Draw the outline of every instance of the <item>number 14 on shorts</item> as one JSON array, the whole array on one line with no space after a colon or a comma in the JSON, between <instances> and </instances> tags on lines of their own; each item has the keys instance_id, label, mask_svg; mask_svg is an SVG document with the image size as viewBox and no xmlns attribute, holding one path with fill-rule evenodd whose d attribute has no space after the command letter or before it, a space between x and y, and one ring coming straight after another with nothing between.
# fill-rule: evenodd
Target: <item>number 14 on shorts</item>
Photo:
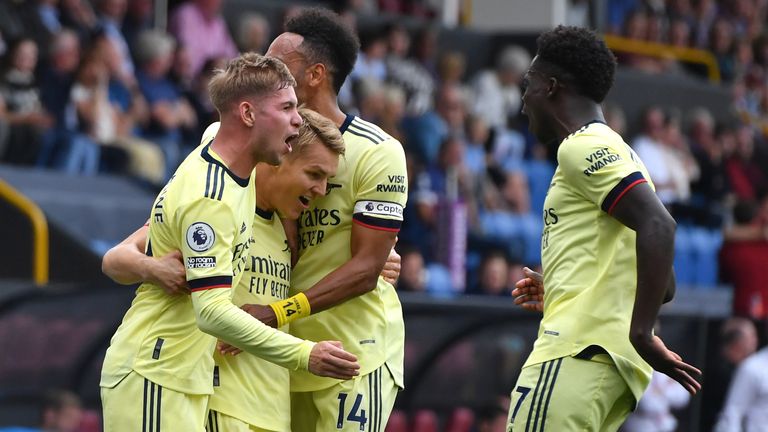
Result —
<instances>
[{"instance_id":1,"label":"number 14 on shorts","mask_svg":"<svg viewBox=\"0 0 768 432\"><path fill-rule=\"evenodd\" d=\"M355 422L359 422L359 430L364 432L367 421L366 412L361 406L363 395L357 394L351 408L346 416L346 421ZM341 430L344 426L345 416L346 412L345 407L348 396L347 393L340 392L338 396L339 406L337 423L336 428Z\"/></svg>"}]
</instances>

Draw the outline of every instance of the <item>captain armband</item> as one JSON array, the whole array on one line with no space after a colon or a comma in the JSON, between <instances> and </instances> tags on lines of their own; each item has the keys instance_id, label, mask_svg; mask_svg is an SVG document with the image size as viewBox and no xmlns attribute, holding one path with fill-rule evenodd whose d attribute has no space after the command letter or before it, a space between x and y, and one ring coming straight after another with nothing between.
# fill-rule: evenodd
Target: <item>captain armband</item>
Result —
<instances>
[{"instance_id":1,"label":"captain armband","mask_svg":"<svg viewBox=\"0 0 768 432\"><path fill-rule=\"evenodd\" d=\"M304 293L300 293L287 299L274 302L269 305L275 313L277 320L277 327L279 328L293 321L311 315L311 310L309 302Z\"/></svg>"}]
</instances>

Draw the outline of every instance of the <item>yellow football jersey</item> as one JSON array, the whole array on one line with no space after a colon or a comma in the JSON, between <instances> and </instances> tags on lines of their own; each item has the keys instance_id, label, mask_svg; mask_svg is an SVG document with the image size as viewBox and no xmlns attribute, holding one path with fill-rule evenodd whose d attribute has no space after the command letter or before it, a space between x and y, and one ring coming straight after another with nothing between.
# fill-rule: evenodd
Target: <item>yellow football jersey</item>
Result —
<instances>
[{"instance_id":1,"label":"yellow football jersey","mask_svg":"<svg viewBox=\"0 0 768 432\"><path fill-rule=\"evenodd\" d=\"M284 368L252 355L245 353L234 356L221 355L217 352L214 356L216 367L214 371L214 393L209 402L210 409L230 416L262 429L273 431L290 431L290 419L289 372ZM234 290L232 302L238 306L245 304L267 304L287 298L291 276L291 257L282 223L273 213L257 209L253 227L253 234L256 244L247 260L244 275ZM280 330L287 331L289 326L284 326Z\"/></svg>"},{"instance_id":2,"label":"yellow football jersey","mask_svg":"<svg viewBox=\"0 0 768 432\"><path fill-rule=\"evenodd\" d=\"M337 175L329 181L326 195L312 202L299 218L299 238L300 258L294 270L291 286L292 294L306 290L351 258L350 243L352 223L373 229L398 231L402 222L403 211L407 198L407 182L406 162L402 145L375 125L353 116L348 116L341 128L346 147L346 155L340 158ZM379 278L377 287L370 292L347 301L328 310L292 322L290 331L294 336L311 340L340 340L346 350L356 355L361 366L360 375L366 375L386 363L393 374L396 384L403 387L404 324L400 302L393 286ZM291 376L291 391L312 391L328 387L339 381L297 372Z\"/></svg>"},{"instance_id":3,"label":"yellow football jersey","mask_svg":"<svg viewBox=\"0 0 768 432\"><path fill-rule=\"evenodd\" d=\"M233 283L238 283L252 244L251 231L255 201L253 178L241 178L232 173L211 149L208 142L196 149L185 159L171 179L155 200L150 216L148 239L146 249L147 255L162 256L174 250L181 250L192 295L169 296L161 288L150 283L144 283L137 289L135 298L122 323L113 337L103 364L101 386L113 387L132 370L159 385L188 394L212 394L213 349L216 339L198 329L193 300L205 291L220 288L228 289Z\"/></svg>"},{"instance_id":4,"label":"yellow football jersey","mask_svg":"<svg viewBox=\"0 0 768 432\"><path fill-rule=\"evenodd\" d=\"M150 219L146 254L162 256L175 249L182 252L188 284L192 292L190 296L168 296L161 288L149 283L141 284L134 300L112 340L102 368L101 387L114 387L132 370L156 384L187 394L212 394L213 384L215 336L231 343L247 352L289 369L307 369L313 342L302 340L267 326L232 304L232 286L237 286L248 261L250 247L258 247L251 236L255 205L254 177L240 178L232 173L210 147L220 124L214 123L205 131L202 144L188 156L155 201Z\"/></svg>"},{"instance_id":5,"label":"yellow football jersey","mask_svg":"<svg viewBox=\"0 0 768 432\"><path fill-rule=\"evenodd\" d=\"M533 351L526 362L526 366L565 356L572 356L592 345L600 346L609 353L630 389L638 400L649 383L652 369L636 352L629 339L630 323L634 304L637 282L636 233L610 215L613 208L626 192L639 183L647 182L653 187L647 170L636 154L617 133L601 122L592 122L567 137L558 148L558 165L546 197L543 210L542 257L545 291L543 317Z\"/></svg>"}]
</instances>

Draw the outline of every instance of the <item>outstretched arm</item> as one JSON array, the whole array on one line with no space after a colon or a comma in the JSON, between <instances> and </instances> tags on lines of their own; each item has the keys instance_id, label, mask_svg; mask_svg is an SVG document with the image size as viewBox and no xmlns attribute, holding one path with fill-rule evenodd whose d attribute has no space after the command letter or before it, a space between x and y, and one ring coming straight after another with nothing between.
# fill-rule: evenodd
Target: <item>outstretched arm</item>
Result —
<instances>
[{"instance_id":1,"label":"outstretched arm","mask_svg":"<svg viewBox=\"0 0 768 432\"><path fill-rule=\"evenodd\" d=\"M670 283L673 277L672 268L674 249L674 236L676 224L647 183L642 183L632 188L615 204L611 215L623 224L636 232L637 274L637 288L630 328L630 340L637 351L654 369L664 373L677 381L691 393L695 394L701 387L694 377L702 375L698 369L682 361L681 357L667 348L659 338L653 334L653 328L660 308L669 291Z\"/></svg>"},{"instance_id":2,"label":"outstretched arm","mask_svg":"<svg viewBox=\"0 0 768 432\"><path fill-rule=\"evenodd\" d=\"M189 294L186 278L185 269L182 262L182 256L180 251L173 251L161 257L152 257L145 254L145 249L148 235L149 227L144 225L117 245L110 249L104 256L102 262L102 269L103 273L119 284L127 285L145 282L150 282L161 287L169 294Z\"/></svg>"}]
</instances>

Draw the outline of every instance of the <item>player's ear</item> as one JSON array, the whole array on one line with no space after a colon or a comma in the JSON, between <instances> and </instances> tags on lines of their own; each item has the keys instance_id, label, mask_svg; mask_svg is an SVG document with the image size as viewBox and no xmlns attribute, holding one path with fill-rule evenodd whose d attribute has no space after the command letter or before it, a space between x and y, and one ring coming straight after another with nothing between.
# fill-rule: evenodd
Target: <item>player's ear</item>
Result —
<instances>
[{"instance_id":1,"label":"player's ear","mask_svg":"<svg viewBox=\"0 0 768 432\"><path fill-rule=\"evenodd\" d=\"M548 79L547 96L548 97L552 97L556 93L560 86L562 86L562 82L555 77L551 77Z\"/></svg>"},{"instance_id":2,"label":"player's ear","mask_svg":"<svg viewBox=\"0 0 768 432\"><path fill-rule=\"evenodd\" d=\"M327 69L325 65L321 63L315 63L306 69L306 81L309 86L315 87L319 86L322 82L328 78L327 73Z\"/></svg>"},{"instance_id":3,"label":"player's ear","mask_svg":"<svg viewBox=\"0 0 768 432\"><path fill-rule=\"evenodd\" d=\"M241 120L245 125L249 127L253 127L255 123L255 114L253 105L249 102L243 100L238 106L238 114Z\"/></svg>"}]
</instances>

